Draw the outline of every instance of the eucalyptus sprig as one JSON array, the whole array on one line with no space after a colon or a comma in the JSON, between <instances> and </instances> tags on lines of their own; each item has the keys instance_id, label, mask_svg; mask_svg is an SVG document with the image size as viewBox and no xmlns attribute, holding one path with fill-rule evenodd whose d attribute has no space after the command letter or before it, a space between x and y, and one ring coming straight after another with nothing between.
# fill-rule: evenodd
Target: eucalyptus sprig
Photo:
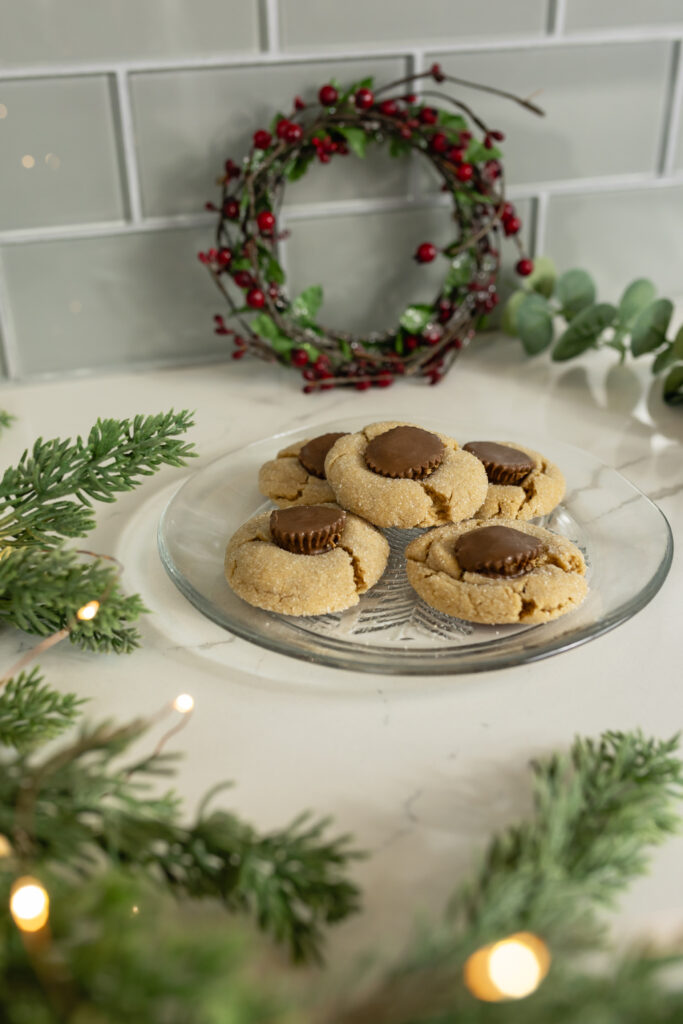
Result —
<instances>
[{"instance_id":1,"label":"eucalyptus sprig","mask_svg":"<svg viewBox=\"0 0 683 1024\"><path fill-rule=\"evenodd\" d=\"M593 349L610 347L617 352L622 360L629 354L635 358L654 353L652 372L657 375L666 373L663 384L664 401L672 405L683 405L683 325L672 337L668 337L674 305L669 298L657 298L655 285L647 278L637 278L626 287L617 305L597 300L596 285L588 272L577 267L558 276L552 261L547 258L536 259L534 270L521 289L512 294L505 307L502 325L506 333L520 338L527 354L534 356L550 347L553 361L566 361ZM559 320L562 327L556 339L556 325Z\"/></svg>"}]
</instances>

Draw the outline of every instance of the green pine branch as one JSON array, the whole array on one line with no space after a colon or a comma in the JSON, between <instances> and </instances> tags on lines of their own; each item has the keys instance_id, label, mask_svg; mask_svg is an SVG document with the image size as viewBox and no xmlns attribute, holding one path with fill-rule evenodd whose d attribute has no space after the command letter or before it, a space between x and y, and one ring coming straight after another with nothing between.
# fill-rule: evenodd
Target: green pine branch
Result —
<instances>
[{"instance_id":1,"label":"green pine branch","mask_svg":"<svg viewBox=\"0 0 683 1024\"><path fill-rule=\"evenodd\" d=\"M79 716L80 706L86 702L69 693L63 694L48 686L38 668L34 668L27 674L23 672L8 681L0 691L0 744L24 751L61 734L73 725Z\"/></svg>"},{"instance_id":2,"label":"green pine branch","mask_svg":"<svg viewBox=\"0 0 683 1024\"><path fill-rule=\"evenodd\" d=\"M163 465L182 466L194 455L193 446L176 437L194 425L189 411L171 412L122 420L110 419L98 420L85 441L80 436L73 442L69 439L37 440L30 452L26 450L16 467L8 467L0 481L0 539L4 545L53 545L59 538L84 536L95 524L91 501L113 502L118 494L135 488L144 476L152 475Z\"/></svg>"},{"instance_id":3,"label":"green pine branch","mask_svg":"<svg viewBox=\"0 0 683 1024\"><path fill-rule=\"evenodd\" d=\"M77 553L64 547L45 549L29 547L8 550L0 560L0 624L7 624L36 635L45 636L69 626L71 643L85 650L121 653L128 653L139 645L140 639L138 632L132 625L146 609L139 595L123 595L115 567L99 560L81 561ZM92 600L99 600L100 607L94 620L80 622L76 616L78 610Z\"/></svg>"},{"instance_id":4,"label":"green pine branch","mask_svg":"<svg viewBox=\"0 0 683 1024\"><path fill-rule=\"evenodd\" d=\"M0 433L4 430L10 427L13 422L15 421L16 417L4 410L0 410Z\"/></svg>"}]
</instances>

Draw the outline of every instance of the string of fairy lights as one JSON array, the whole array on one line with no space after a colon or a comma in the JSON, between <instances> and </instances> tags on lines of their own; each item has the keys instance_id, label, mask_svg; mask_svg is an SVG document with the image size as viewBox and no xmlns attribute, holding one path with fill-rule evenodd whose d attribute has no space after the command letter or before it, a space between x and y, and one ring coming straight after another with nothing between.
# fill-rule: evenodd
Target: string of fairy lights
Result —
<instances>
[{"instance_id":1,"label":"string of fairy lights","mask_svg":"<svg viewBox=\"0 0 683 1024\"><path fill-rule=\"evenodd\" d=\"M463 983L474 997L485 1002L503 1002L526 998L538 989L547 975L551 961L550 949L541 938L530 932L520 932L479 948L469 956L463 967ZM15 926L28 939L34 935L49 943L50 894L38 878L24 874L15 880L10 890L9 911ZM195 700L190 693L180 693L149 722L175 711L180 717L179 721L159 739L152 756L159 755L168 741L187 725L195 708ZM67 626L44 640L29 651L0 680L0 687L29 661L68 635L72 627ZM99 612L101 601L93 599L78 609L75 618L79 621L92 621ZM6 836L0 834L0 859L12 857L12 847ZM139 907L133 906L130 911L133 916L139 914Z\"/></svg>"}]
</instances>

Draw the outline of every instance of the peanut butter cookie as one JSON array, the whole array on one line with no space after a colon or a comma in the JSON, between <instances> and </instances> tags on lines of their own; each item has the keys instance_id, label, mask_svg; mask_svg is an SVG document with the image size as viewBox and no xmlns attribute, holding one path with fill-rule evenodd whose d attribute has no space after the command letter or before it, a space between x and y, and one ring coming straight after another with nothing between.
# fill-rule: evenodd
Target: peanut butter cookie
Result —
<instances>
[{"instance_id":1,"label":"peanut butter cookie","mask_svg":"<svg viewBox=\"0 0 683 1024\"><path fill-rule=\"evenodd\" d=\"M462 448L481 460L487 473L489 484L485 500L475 517L483 519L511 519L526 520L545 515L554 509L564 497L566 487L564 477L559 468L538 452L510 442L477 441L466 444Z\"/></svg>"},{"instance_id":2,"label":"peanut butter cookie","mask_svg":"<svg viewBox=\"0 0 683 1024\"><path fill-rule=\"evenodd\" d=\"M418 537L406 549L408 580L424 601L441 612L466 621L488 624L520 623L533 624L550 621L578 607L586 596L585 561L579 549L567 539L535 525L515 520L501 520L493 524L479 519L442 527Z\"/></svg>"},{"instance_id":3,"label":"peanut butter cookie","mask_svg":"<svg viewBox=\"0 0 683 1024\"><path fill-rule=\"evenodd\" d=\"M294 616L309 616L341 611L358 603L359 597L379 580L387 564L389 545L381 533L368 523L332 504L314 506L296 506L263 513L252 518L237 530L228 543L225 556L225 575L230 586L246 602L266 610Z\"/></svg>"},{"instance_id":4,"label":"peanut butter cookie","mask_svg":"<svg viewBox=\"0 0 683 1024\"><path fill-rule=\"evenodd\" d=\"M335 442L325 460L325 474L339 504L380 527L425 527L470 518L484 502L488 486L486 471L478 458L460 448L452 438L409 424L394 422L372 423L358 433L346 435Z\"/></svg>"},{"instance_id":5,"label":"peanut butter cookie","mask_svg":"<svg viewBox=\"0 0 683 1024\"><path fill-rule=\"evenodd\" d=\"M334 493L325 478L324 465L325 457L336 440L345 435L342 431L317 436L309 440L298 441L278 452L277 457L264 464L259 471L258 484L260 492L281 507L303 504L322 504L335 501Z\"/></svg>"}]
</instances>

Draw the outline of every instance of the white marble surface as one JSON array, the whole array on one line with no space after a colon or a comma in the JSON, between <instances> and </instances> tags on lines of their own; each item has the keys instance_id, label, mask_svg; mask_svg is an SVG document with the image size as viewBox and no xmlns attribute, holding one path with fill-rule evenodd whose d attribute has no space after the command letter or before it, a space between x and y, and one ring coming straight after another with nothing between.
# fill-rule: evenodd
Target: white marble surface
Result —
<instances>
[{"instance_id":1,"label":"white marble surface","mask_svg":"<svg viewBox=\"0 0 683 1024\"><path fill-rule=\"evenodd\" d=\"M683 592L683 563L678 550L667 582L652 603L629 622L597 640L546 661L496 672L399 683L388 677L354 677L252 649L198 616L167 579L155 553L155 522L167 495L185 478L186 471L165 470L135 492L99 509L99 526L89 546L119 556L125 563L124 584L141 592L153 613L143 621L144 648L130 657L84 655L63 643L42 660L52 684L92 697L90 715L125 718L154 711L181 691L191 691L197 703L195 715L176 743L185 754L179 786L191 806L211 783L229 777L237 784L223 799L262 828L280 825L303 808L334 815L340 828L351 830L372 856L356 870L366 894L364 915L337 929L330 946L338 961L379 943L387 950L403 940L419 912L435 912L494 828L517 817L529 806L527 763L531 757L568 744L574 735L635 727L665 737L683 726L679 635ZM404 385L371 393L339 392L304 397L292 375L250 362L0 388L0 405L20 417L0 443L5 465L37 437L84 433L98 415L124 416L170 408L195 408L197 424L191 435L202 455L191 467L277 431L367 412L367 419L401 418L499 423L501 437L520 433L571 442L620 470L661 506L677 535L683 524L683 411L666 408L646 366L617 368L608 354L590 356L580 363L556 366L543 357L529 362L514 342L488 336L464 354L445 383L436 388ZM619 935L670 935L683 926L683 841L675 840L655 854L651 875L632 888L616 919ZM2 665L31 643L17 633L0 636Z\"/></svg>"}]
</instances>

